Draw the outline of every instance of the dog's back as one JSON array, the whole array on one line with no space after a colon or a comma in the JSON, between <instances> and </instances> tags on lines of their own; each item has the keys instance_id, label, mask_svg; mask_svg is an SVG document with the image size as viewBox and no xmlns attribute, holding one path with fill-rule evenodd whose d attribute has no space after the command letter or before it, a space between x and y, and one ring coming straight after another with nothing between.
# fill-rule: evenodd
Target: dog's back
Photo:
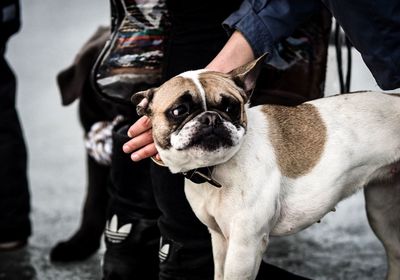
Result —
<instances>
[{"instance_id":1,"label":"dog's back","mask_svg":"<svg viewBox=\"0 0 400 280\"><path fill-rule=\"evenodd\" d=\"M293 233L317 221L334 207L340 201L376 179L393 177L393 170L398 164L400 157L400 98L395 95L390 95L374 92L361 92L314 100L295 107L287 107L271 105L265 105L249 109L252 111L262 111L267 119L267 134L275 157L274 161L280 171L284 187L281 203L285 205L285 209L273 233L278 235ZM259 134L262 129L257 129L252 138L265 136Z\"/></svg>"},{"instance_id":2,"label":"dog's back","mask_svg":"<svg viewBox=\"0 0 400 280\"><path fill-rule=\"evenodd\" d=\"M299 129L302 137L313 140L314 149L311 153L320 155L318 161L308 173L294 178L287 177L281 203L281 215L272 233L279 234L292 233L304 227L318 220L318 216L329 212L338 202L361 188L365 187L366 208L369 222L375 233L383 244L387 252L389 266L387 279L393 280L400 278L400 135L400 95L371 92L359 92L310 101L302 105L309 104L318 110L318 116L312 109L308 109L317 120L310 126L318 129L318 133L305 130L301 131L303 127L309 128L310 124L298 122L301 126L293 129ZM315 152L320 148L315 139L325 139L321 153ZM291 161L302 160L291 157ZM287 125L283 119L283 126ZM280 129L287 129L281 125ZM307 123L306 118L301 119Z\"/></svg>"},{"instance_id":3,"label":"dog's back","mask_svg":"<svg viewBox=\"0 0 400 280\"><path fill-rule=\"evenodd\" d=\"M325 156L331 163L336 162L341 165L345 165L348 161L354 166L368 165L374 164L383 166L400 160L400 100L399 96L380 93L378 92L359 92L355 93L335 96L308 102L316 107L327 130L328 135L325 147Z\"/></svg>"}]
</instances>

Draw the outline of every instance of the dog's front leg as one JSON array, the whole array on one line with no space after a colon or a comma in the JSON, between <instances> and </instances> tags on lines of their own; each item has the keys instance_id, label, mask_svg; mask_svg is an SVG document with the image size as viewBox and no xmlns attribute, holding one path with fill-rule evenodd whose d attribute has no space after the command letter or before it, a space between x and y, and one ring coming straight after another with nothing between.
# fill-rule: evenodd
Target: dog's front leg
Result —
<instances>
[{"instance_id":1,"label":"dog's front leg","mask_svg":"<svg viewBox=\"0 0 400 280\"><path fill-rule=\"evenodd\" d=\"M270 233L273 229L278 218L280 211L279 193L281 185L281 181L280 173L274 170L268 175L269 180L268 189L266 186L262 176L253 176L253 183L249 180L244 184L246 188L236 192L235 194L241 194L234 200L235 204L232 208L231 214L228 218L229 230L225 233L228 241L228 247L224 270L224 280L255 280L261 263L263 254L267 248Z\"/></svg>"},{"instance_id":2,"label":"dog's front leg","mask_svg":"<svg viewBox=\"0 0 400 280\"><path fill-rule=\"evenodd\" d=\"M211 233L212 245L213 254L214 266L214 280L223 280L224 278L224 268L227 251L227 241L221 232L213 230L214 229L209 229L210 233Z\"/></svg>"},{"instance_id":3,"label":"dog's front leg","mask_svg":"<svg viewBox=\"0 0 400 280\"><path fill-rule=\"evenodd\" d=\"M224 280L254 280L256 277L261 263L263 254L266 250L269 238L269 233L264 231L258 230L247 222L242 220L243 221L237 221L230 231L228 247L224 270Z\"/></svg>"}]
</instances>

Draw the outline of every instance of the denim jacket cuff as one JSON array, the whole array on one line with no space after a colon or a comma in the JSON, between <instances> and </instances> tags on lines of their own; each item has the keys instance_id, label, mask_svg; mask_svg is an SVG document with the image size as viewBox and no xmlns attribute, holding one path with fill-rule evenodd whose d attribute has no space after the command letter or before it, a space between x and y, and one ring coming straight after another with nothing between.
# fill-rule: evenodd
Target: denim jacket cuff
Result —
<instances>
[{"instance_id":1,"label":"denim jacket cuff","mask_svg":"<svg viewBox=\"0 0 400 280\"><path fill-rule=\"evenodd\" d=\"M230 35L236 30L242 33L250 45L256 57L257 57L267 52L271 53L272 48L273 44L273 39L271 33L268 28L260 18L258 14L253 10L251 5L248 2L244 1L240 9L229 16L222 24L224 28L228 33Z\"/></svg>"}]
</instances>

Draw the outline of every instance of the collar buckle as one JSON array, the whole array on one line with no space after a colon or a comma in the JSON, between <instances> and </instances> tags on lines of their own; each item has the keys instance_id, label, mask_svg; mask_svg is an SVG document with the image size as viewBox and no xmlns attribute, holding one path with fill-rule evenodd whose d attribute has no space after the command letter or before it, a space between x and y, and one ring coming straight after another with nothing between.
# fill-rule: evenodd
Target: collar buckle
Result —
<instances>
[{"instance_id":1,"label":"collar buckle","mask_svg":"<svg viewBox=\"0 0 400 280\"><path fill-rule=\"evenodd\" d=\"M212 172L214 167L212 166L210 167L205 167L197 169L187 171L182 173L185 177L191 181L196 184L201 184L207 182L215 187L220 188L223 186L218 182L212 178ZM158 160L154 157L151 157L152 161L155 163L160 166L167 167L162 161Z\"/></svg>"},{"instance_id":2,"label":"collar buckle","mask_svg":"<svg viewBox=\"0 0 400 280\"><path fill-rule=\"evenodd\" d=\"M206 167L192 170L185 172L183 172L183 175L194 183L199 184L207 182L215 187L220 188L223 186L218 182L212 178L212 176L213 166L210 167Z\"/></svg>"}]
</instances>

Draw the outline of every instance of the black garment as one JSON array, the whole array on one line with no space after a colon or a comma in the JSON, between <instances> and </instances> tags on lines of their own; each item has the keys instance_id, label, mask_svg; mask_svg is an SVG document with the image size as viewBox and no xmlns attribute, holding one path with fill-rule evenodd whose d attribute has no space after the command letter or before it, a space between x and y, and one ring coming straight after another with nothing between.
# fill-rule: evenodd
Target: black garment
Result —
<instances>
[{"instance_id":1,"label":"black garment","mask_svg":"<svg viewBox=\"0 0 400 280\"><path fill-rule=\"evenodd\" d=\"M0 3L0 43L3 47L10 36L14 34L19 30L20 26L20 6L18 0L2 0Z\"/></svg>"},{"instance_id":2,"label":"black garment","mask_svg":"<svg viewBox=\"0 0 400 280\"><path fill-rule=\"evenodd\" d=\"M137 163L133 163L128 155L122 151L122 145L130 139L127 135L128 124L122 123L114 128L112 136L113 140L113 148L109 190L110 194L110 199L107 214L107 223L105 233L106 252L104 256L103 275L104 280L158 280L158 251L160 236L157 224L157 220L159 216L159 211L154 200L149 173L149 159ZM123 228L129 228L122 233Z\"/></svg>"},{"instance_id":3,"label":"black garment","mask_svg":"<svg viewBox=\"0 0 400 280\"><path fill-rule=\"evenodd\" d=\"M162 214L159 220L159 226L164 243L170 246L169 253L164 261L160 262L160 279L167 280L201 280L213 278L213 262L210 236L206 227L195 216L186 199L183 187L183 176L170 174L169 169L152 164L151 175L155 198ZM221 1L215 1L207 0L203 1L189 2L182 0L172 0L167 2L171 23L171 27L165 51L164 72L164 81L184 71L204 68L215 56L227 41L227 36L221 25L222 21L232 12L239 7L240 1L225 0Z\"/></svg>"},{"instance_id":4,"label":"black garment","mask_svg":"<svg viewBox=\"0 0 400 280\"><path fill-rule=\"evenodd\" d=\"M19 25L18 14L19 16L17 1L3 1L0 5L0 9L2 16L0 26L0 130L0 178L1 182L0 187L0 242L3 242L26 239L31 233L31 226L29 217L30 207L30 197L28 189L27 172L27 154L22 131L15 106L16 90L16 79L4 57L6 42L11 35L18 30Z\"/></svg>"}]
</instances>

